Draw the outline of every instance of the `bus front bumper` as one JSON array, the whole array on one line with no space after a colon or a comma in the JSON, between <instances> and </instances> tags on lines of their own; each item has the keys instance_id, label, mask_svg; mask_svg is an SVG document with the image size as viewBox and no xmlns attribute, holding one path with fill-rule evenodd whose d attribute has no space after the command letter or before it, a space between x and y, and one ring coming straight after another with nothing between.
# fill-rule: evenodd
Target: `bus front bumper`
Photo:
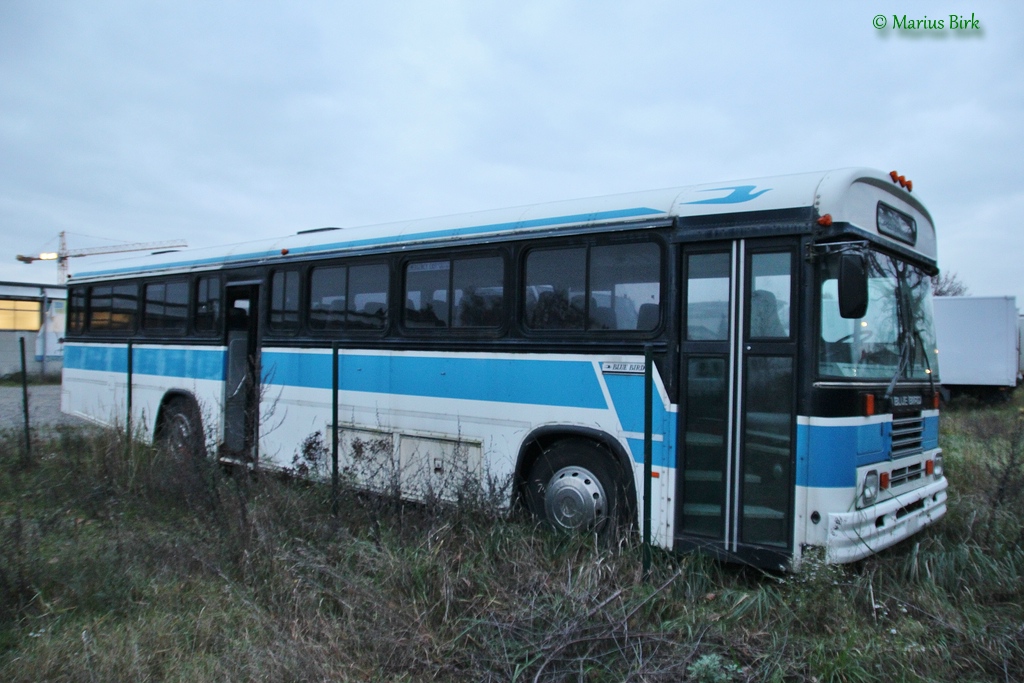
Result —
<instances>
[{"instance_id":1,"label":"bus front bumper","mask_svg":"<svg viewBox=\"0 0 1024 683\"><path fill-rule=\"evenodd\" d=\"M834 563L845 563L859 560L890 546L912 535L941 518L946 513L947 481L945 477L938 481L863 509L844 513L832 513L828 515L827 561Z\"/></svg>"}]
</instances>

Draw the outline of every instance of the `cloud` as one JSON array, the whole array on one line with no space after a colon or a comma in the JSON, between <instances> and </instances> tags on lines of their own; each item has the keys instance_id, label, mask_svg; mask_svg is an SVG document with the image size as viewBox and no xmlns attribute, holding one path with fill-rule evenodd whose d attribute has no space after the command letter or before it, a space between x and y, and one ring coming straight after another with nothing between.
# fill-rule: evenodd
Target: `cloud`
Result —
<instances>
[{"instance_id":1,"label":"cloud","mask_svg":"<svg viewBox=\"0 0 1024 683\"><path fill-rule=\"evenodd\" d=\"M63 230L73 232L73 246L93 246L88 235L128 241L185 238L196 246L239 241L328 225L354 225L617 192L854 165L897 168L912 178L950 244L983 214L988 244L1015 244L1022 109L1020 26L1024 11L1014 5L980 2L974 8L986 27L981 36L907 36L871 27L874 10L857 3L704 3L522 2L513 7L491 2L373 3L149 3L99 2L0 3L0 235L14 252L31 252ZM941 254L957 254L957 269L988 287L1024 296L1021 282L983 267L985 255L940 243ZM0 259L0 279L48 279L41 266L27 267Z\"/></svg>"}]
</instances>

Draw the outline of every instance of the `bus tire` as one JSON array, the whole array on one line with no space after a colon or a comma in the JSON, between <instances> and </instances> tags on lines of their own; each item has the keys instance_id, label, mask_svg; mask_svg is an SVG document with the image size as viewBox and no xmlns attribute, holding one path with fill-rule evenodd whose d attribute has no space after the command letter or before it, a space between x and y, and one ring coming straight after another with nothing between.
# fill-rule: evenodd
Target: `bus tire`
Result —
<instances>
[{"instance_id":1,"label":"bus tire","mask_svg":"<svg viewBox=\"0 0 1024 683\"><path fill-rule=\"evenodd\" d=\"M526 488L526 504L533 516L556 530L575 533L595 531L601 533L616 525L623 516L625 498L620 469L603 449L592 442L581 439L569 439L557 442L540 455L530 470Z\"/></svg>"},{"instance_id":2,"label":"bus tire","mask_svg":"<svg viewBox=\"0 0 1024 683\"><path fill-rule=\"evenodd\" d=\"M194 401L181 397L175 397L164 407L157 441L169 453L172 458L181 463L195 463L206 457L205 440L201 417Z\"/></svg>"}]
</instances>

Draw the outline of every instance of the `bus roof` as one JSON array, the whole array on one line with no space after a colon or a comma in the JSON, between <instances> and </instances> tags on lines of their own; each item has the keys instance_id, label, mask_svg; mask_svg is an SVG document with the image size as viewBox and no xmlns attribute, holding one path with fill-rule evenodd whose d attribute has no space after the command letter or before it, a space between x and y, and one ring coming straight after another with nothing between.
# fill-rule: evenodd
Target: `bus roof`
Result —
<instances>
[{"instance_id":1,"label":"bus roof","mask_svg":"<svg viewBox=\"0 0 1024 683\"><path fill-rule=\"evenodd\" d=\"M846 222L876 235L875 203L880 198L915 218L919 226L919 237L912 250L931 260L935 259L934 229L928 212L917 199L878 170L853 168L707 184L572 200L377 225L305 231L287 236L227 245L125 257L101 263L72 277L73 282L147 274L213 270L227 266L268 263L286 258L396 249L416 244L442 243L463 239L499 239L542 231L583 229L627 222L807 208L813 208L819 215L830 214L834 222Z\"/></svg>"}]
</instances>

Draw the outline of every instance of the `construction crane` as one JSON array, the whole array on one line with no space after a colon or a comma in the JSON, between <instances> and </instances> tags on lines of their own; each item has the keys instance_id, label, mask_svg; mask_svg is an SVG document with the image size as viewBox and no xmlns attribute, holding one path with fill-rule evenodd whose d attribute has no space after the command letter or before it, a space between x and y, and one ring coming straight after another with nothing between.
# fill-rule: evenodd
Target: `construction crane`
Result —
<instances>
[{"instance_id":1,"label":"construction crane","mask_svg":"<svg viewBox=\"0 0 1024 683\"><path fill-rule=\"evenodd\" d=\"M59 236L59 247L57 252L44 252L36 256L17 255L16 259L21 262L29 264L38 260L50 261L55 259L58 263L58 284L62 285L66 283L68 271L68 259L75 257L150 250L169 249L187 247L187 242L183 240L174 240L140 243L128 243L103 247L86 248L69 250L67 247L65 231L60 231Z\"/></svg>"}]
</instances>

